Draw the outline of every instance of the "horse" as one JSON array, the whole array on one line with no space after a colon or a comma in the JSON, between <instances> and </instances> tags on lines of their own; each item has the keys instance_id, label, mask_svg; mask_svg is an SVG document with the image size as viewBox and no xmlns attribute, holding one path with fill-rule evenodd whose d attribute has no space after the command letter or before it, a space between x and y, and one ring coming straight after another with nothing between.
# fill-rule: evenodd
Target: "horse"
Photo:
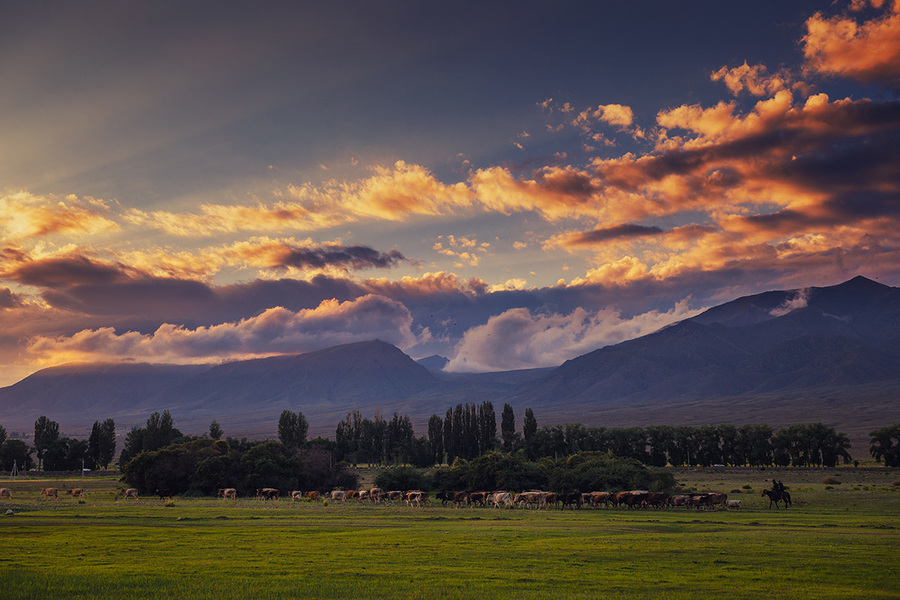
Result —
<instances>
[{"instance_id":1,"label":"horse","mask_svg":"<svg viewBox=\"0 0 900 600\"><path fill-rule=\"evenodd\" d=\"M783 491L780 498L775 498L773 490L763 490L761 496L768 496L770 501L769 508L774 504L777 510L778 508L778 502L782 500L785 504L785 509L793 504L792 503L790 495L787 491Z\"/></svg>"}]
</instances>

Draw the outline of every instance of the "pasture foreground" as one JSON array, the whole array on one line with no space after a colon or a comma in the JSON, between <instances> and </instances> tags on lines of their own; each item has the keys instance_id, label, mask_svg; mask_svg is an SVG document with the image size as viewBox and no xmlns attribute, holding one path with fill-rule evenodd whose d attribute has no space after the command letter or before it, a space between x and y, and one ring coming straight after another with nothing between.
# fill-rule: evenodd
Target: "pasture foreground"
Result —
<instances>
[{"instance_id":1,"label":"pasture foreground","mask_svg":"<svg viewBox=\"0 0 900 600\"><path fill-rule=\"evenodd\" d=\"M755 490L728 496L742 500L742 511L587 509L578 511L417 508L306 502L177 498L171 507L154 497L135 501L114 500L114 479L54 480L53 485L89 488L84 504L69 497L39 501L36 491L48 481L26 480L0 484L13 489L13 500L0 500L0 589L4 598L183 598L202 599L261 598L609 598L749 598L836 599L900 597L896 566L900 544L900 488L883 482L900 478L900 473L885 470L865 483L855 483L849 470L838 485L821 484L822 473L796 471L792 493L799 502L790 510L767 510ZM713 483L756 485L763 473L684 471L677 476L683 485L702 486Z\"/></svg>"}]
</instances>

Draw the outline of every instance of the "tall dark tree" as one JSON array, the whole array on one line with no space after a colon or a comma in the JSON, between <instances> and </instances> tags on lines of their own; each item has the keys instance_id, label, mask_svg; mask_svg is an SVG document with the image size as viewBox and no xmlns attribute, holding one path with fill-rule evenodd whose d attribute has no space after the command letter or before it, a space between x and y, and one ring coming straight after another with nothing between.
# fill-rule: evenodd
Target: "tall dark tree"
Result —
<instances>
[{"instance_id":1,"label":"tall dark tree","mask_svg":"<svg viewBox=\"0 0 900 600\"><path fill-rule=\"evenodd\" d=\"M490 401L485 401L480 406L478 412L478 451L479 455L493 450L496 444L497 436L497 431L496 414L493 405Z\"/></svg>"},{"instance_id":2,"label":"tall dark tree","mask_svg":"<svg viewBox=\"0 0 900 600\"><path fill-rule=\"evenodd\" d=\"M59 438L59 424L45 416L41 416L36 421L34 427L34 446L38 459L38 464L39 468L43 468L43 464L44 454L55 445Z\"/></svg>"},{"instance_id":3,"label":"tall dark tree","mask_svg":"<svg viewBox=\"0 0 900 600\"><path fill-rule=\"evenodd\" d=\"M433 451L433 460L432 464L442 464L444 460L444 448L443 425L443 421L439 415L432 415L428 422L428 440Z\"/></svg>"},{"instance_id":4,"label":"tall dark tree","mask_svg":"<svg viewBox=\"0 0 900 600\"><path fill-rule=\"evenodd\" d=\"M209 437L214 440L220 440L224 434L223 430L216 420L213 420L210 425L209 430Z\"/></svg>"},{"instance_id":5,"label":"tall dark tree","mask_svg":"<svg viewBox=\"0 0 900 600\"><path fill-rule=\"evenodd\" d=\"M527 408L525 411L523 426L523 435L526 442L531 440L537 431L538 427L537 421L531 408Z\"/></svg>"},{"instance_id":6,"label":"tall dark tree","mask_svg":"<svg viewBox=\"0 0 900 600\"><path fill-rule=\"evenodd\" d=\"M175 427L173 418L169 411L165 410L161 415L157 412L152 413L148 419L144 433L143 446L143 451L154 451L165 447L171 444L177 439L182 437L181 432Z\"/></svg>"},{"instance_id":7,"label":"tall dark tree","mask_svg":"<svg viewBox=\"0 0 900 600\"><path fill-rule=\"evenodd\" d=\"M0 470L8 472L12 470L14 466L19 470L23 472L27 471L32 468L33 462L31 454L31 450L24 441L16 439L7 439L0 447Z\"/></svg>"},{"instance_id":8,"label":"tall dark tree","mask_svg":"<svg viewBox=\"0 0 900 600\"><path fill-rule=\"evenodd\" d=\"M457 455L456 435L454 431L454 412L452 408L447 410L443 424L444 450L447 456L447 460L448 464L452 465Z\"/></svg>"},{"instance_id":9,"label":"tall dark tree","mask_svg":"<svg viewBox=\"0 0 900 600\"><path fill-rule=\"evenodd\" d=\"M126 435L119 458L119 466L121 470L128 462L143 451L145 428L134 426Z\"/></svg>"},{"instance_id":10,"label":"tall dark tree","mask_svg":"<svg viewBox=\"0 0 900 600\"><path fill-rule=\"evenodd\" d=\"M116 442L115 437L115 423L113 419L107 419L103 422L95 421L88 442L88 454L94 466L106 469L113 459L115 455Z\"/></svg>"},{"instance_id":11,"label":"tall dark tree","mask_svg":"<svg viewBox=\"0 0 900 600\"><path fill-rule=\"evenodd\" d=\"M308 423L304 415L300 412L294 413L288 410L284 410L279 418L278 431L279 439L283 446L290 450L295 450L300 448L306 441L308 430Z\"/></svg>"},{"instance_id":12,"label":"tall dark tree","mask_svg":"<svg viewBox=\"0 0 900 600\"><path fill-rule=\"evenodd\" d=\"M900 423L895 424L873 431L869 434L870 438L870 453L877 462L884 460L885 467L900 467Z\"/></svg>"},{"instance_id":13,"label":"tall dark tree","mask_svg":"<svg viewBox=\"0 0 900 600\"><path fill-rule=\"evenodd\" d=\"M517 444L517 435L515 429L515 417L513 408L509 403L505 403L501 415L501 437L504 451L511 452Z\"/></svg>"},{"instance_id":14,"label":"tall dark tree","mask_svg":"<svg viewBox=\"0 0 900 600\"><path fill-rule=\"evenodd\" d=\"M537 455L537 450L535 446L537 432L538 428L537 421L531 408L527 408L525 411L523 423L523 434L525 449L525 451L529 458L535 458Z\"/></svg>"}]
</instances>

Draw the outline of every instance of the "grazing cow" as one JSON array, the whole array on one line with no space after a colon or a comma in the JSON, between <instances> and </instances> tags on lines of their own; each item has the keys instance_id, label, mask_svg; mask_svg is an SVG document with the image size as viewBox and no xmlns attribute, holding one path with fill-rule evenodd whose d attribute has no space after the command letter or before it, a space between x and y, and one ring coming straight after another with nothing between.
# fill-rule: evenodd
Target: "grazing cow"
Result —
<instances>
[{"instance_id":1,"label":"grazing cow","mask_svg":"<svg viewBox=\"0 0 900 600\"><path fill-rule=\"evenodd\" d=\"M664 507L669 506L671 502L671 498L669 494L663 493L650 493L647 500L647 504L652 507L656 508L660 508Z\"/></svg>"},{"instance_id":2,"label":"grazing cow","mask_svg":"<svg viewBox=\"0 0 900 600\"><path fill-rule=\"evenodd\" d=\"M406 502L408 506L414 506L419 507L427 505L429 498L428 493L418 490L414 490L416 491L411 491L406 494Z\"/></svg>"},{"instance_id":3,"label":"grazing cow","mask_svg":"<svg viewBox=\"0 0 900 600\"><path fill-rule=\"evenodd\" d=\"M559 499L562 504L563 508L580 509L583 503L583 494L576 492L572 493L560 494Z\"/></svg>"},{"instance_id":4,"label":"grazing cow","mask_svg":"<svg viewBox=\"0 0 900 600\"><path fill-rule=\"evenodd\" d=\"M74 498L77 497L83 498L85 495L85 490L82 488L74 488L72 489L66 490L66 493Z\"/></svg>"},{"instance_id":5,"label":"grazing cow","mask_svg":"<svg viewBox=\"0 0 900 600\"><path fill-rule=\"evenodd\" d=\"M298 501L302 501L304 497L304 492L299 490L295 490L290 492L292 502Z\"/></svg>"},{"instance_id":6,"label":"grazing cow","mask_svg":"<svg viewBox=\"0 0 900 600\"><path fill-rule=\"evenodd\" d=\"M623 505L629 508L639 508L645 506L649 498L650 494L648 491L640 490L634 490L630 491L625 491L614 494L614 505L621 506Z\"/></svg>"},{"instance_id":7,"label":"grazing cow","mask_svg":"<svg viewBox=\"0 0 900 600\"><path fill-rule=\"evenodd\" d=\"M392 504L395 502L403 502L405 497L404 491L395 490L390 491L383 493L383 499L388 503Z\"/></svg>"},{"instance_id":8,"label":"grazing cow","mask_svg":"<svg viewBox=\"0 0 900 600\"><path fill-rule=\"evenodd\" d=\"M138 489L134 488L121 489L120 492L125 500L129 499L138 500Z\"/></svg>"},{"instance_id":9,"label":"grazing cow","mask_svg":"<svg viewBox=\"0 0 900 600\"><path fill-rule=\"evenodd\" d=\"M316 501L320 500L320 493L317 491L308 491L310 492L306 492L305 496L308 500L312 501Z\"/></svg>"},{"instance_id":10,"label":"grazing cow","mask_svg":"<svg viewBox=\"0 0 900 600\"><path fill-rule=\"evenodd\" d=\"M487 505L489 493L482 491L475 492L468 493L468 502L473 505L476 504L483 507Z\"/></svg>"},{"instance_id":11,"label":"grazing cow","mask_svg":"<svg viewBox=\"0 0 900 600\"><path fill-rule=\"evenodd\" d=\"M355 490L347 490L346 493L346 499L349 500L354 499L358 499L360 495L359 491Z\"/></svg>"},{"instance_id":12,"label":"grazing cow","mask_svg":"<svg viewBox=\"0 0 900 600\"><path fill-rule=\"evenodd\" d=\"M468 506L470 502L470 497L468 493L464 492L452 492L451 504L455 507L464 506Z\"/></svg>"},{"instance_id":13,"label":"grazing cow","mask_svg":"<svg viewBox=\"0 0 900 600\"><path fill-rule=\"evenodd\" d=\"M513 506L513 499L511 494L507 492L503 491L499 491L491 494L489 499L496 508L500 508L503 506L510 508Z\"/></svg>"},{"instance_id":14,"label":"grazing cow","mask_svg":"<svg viewBox=\"0 0 900 600\"><path fill-rule=\"evenodd\" d=\"M452 502L455 492L442 491L436 493L435 498L438 500L440 500L443 506L446 506L448 502Z\"/></svg>"},{"instance_id":15,"label":"grazing cow","mask_svg":"<svg viewBox=\"0 0 900 600\"><path fill-rule=\"evenodd\" d=\"M40 493L42 499L45 499L51 497L58 499L58 488L42 488Z\"/></svg>"},{"instance_id":16,"label":"grazing cow","mask_svg":"<svg viewBox=\"0 0 900 600\"><path fill-rule=\"evenodd\" d=\"M382 489L377 487L372 487L369 492L369 497L372 503L378 504L377 503L384 499L385 494Z\"/></svg>"},{"instance_id":17,"label":"grazing cow","mask_svg":"<svg viewBox=\"0 0 900 600\"><path fill-rule=\"evenodd\" d=\"M608 492L602 492L596 491L590 493L590 504L594 507L600 504L607 506L609 505L611 494Z\"/></svg>"},{"instance_id":18,"label":"grazing cow","mask_svg":"<svg viewBox=\"0 0 900 600\"><path fill-rule=\"evenodd\" d=\"M0 488L0 498L5 498L12 499L11 490L8 488Z\"/></svg>"},{"instance_id":19,"label":"grazing cow","mask_svg":"<svg viewBox=\"0 0 900 600\"><path fill-rule=\"evenodd\" d=\"M741 500L727 500L726 503L726 509L730 509L741 510Z\"/></svg>"},{"instance_id":20,"label":"grazing cow","mask_svg":"<svg viewBox=\"0 0 900 600\"><path fill-rule=\"evenodd\" d=\"M342 502L342 503L346 501L346 491L342 490L335 490L331 492L331 500L335 502Z\"/></svg>"},{"instance_id":21,"label":"grazing cow","mask_svg":"<svg viewBox=\"0 0 900 600\"><path fill-rule=\"evenodd\" d=\"M262 488L257 490L256 497L265 500L278 500L280 497L280 490L273 488Z\"/></svg>"},{"instance_id":22,"label":"grazing cow","mask_svg":"<svg viewBox=\"0 0 900 600\"><path fill-rule=\"evenodd\" d=\"M357 493L357 499L361 502L370 500L369 499L369 490L359 490Z\"/></svg>"},{"instance_id":23,"label":"grazing cow","mask_svg":"<svg viewBox=\"0 0 900 600\"><path fill-rule=\"evenodd\" d=\"M236 499L237 495L237 492L235 488L223 488L222 491L222 497L226 499Z\"/></svg>"},{"instance_id":24,"label":"grazing cow","mask_svg":"<svg viewBox=\"0 0 900 600\"><path fill-rule=\"evenodd\" d=\"M679 495L671 497L671 504L676 507L681 506L690 506L690 501L691 497L688 495Z\"/></svg>"},{"instance_id":25,"label":"grazing cow","mask_svg":"<svg viewBox=\"0 0 900 600\"><path fill-rule=\"evenodd\" d=\"M517 504L521 504L526 508L535 508L539 509L546 506L546 497L543 492L537 491L531 491L518 494L514 497L514 502Z\"/></svg>"}]
</instances>

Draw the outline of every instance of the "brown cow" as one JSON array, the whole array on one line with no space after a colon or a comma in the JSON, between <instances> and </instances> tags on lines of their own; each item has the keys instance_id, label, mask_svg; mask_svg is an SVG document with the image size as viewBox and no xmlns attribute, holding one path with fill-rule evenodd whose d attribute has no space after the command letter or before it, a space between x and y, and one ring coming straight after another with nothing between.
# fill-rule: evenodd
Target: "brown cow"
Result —
<instances>
[{"instance_id":1,"label":"brown cow","mask_svg":"<svg viewBox=\"0 0 900 600\"><path fill-rule=\"evenodd\" d=\"M383 497L385 501L391 504L395 502L403 502L405 496L403 492L398 490L394 490L383 493Z\"/></svg>"},{"instance_id":2,"label":"brown cow","mask_svg":"<svg viewBox=\"0 0 900 600\"><path fill-rule=\"evenodd\" d=\"M383 490L377 487L372 487L369 492L369 497L372 503L377 503L384 499L385 494Z\"/></svg>"},{"instance_id":3,"label":"brown cow","mask_svg":"<svg viewBox=\"0 0 900 600\"><path fill-rule=\"evenodd\" d=\"M308 500L313 501L318 501L320 498L320 493L317 491L308 491L310 492L306 492L305 496Z\"/></svg>"},{"instance_id":4,"label":"brown cow","mask_svg":"<svg viewBox=\"0 0 900 600\"><path fill-rule=\"evenodd\" d=\"M85 495L85 490L82 488L74 488L72 489L66 490L66 493L74 498L79 497L83 498Z\"/></svg>"},{"instance_id":5,"label":"brown cow","mask_svg":"<svg viewBox=\"0 0 900 600\"><path fill-rule=\"evenodd\" d=\"M482 491L476 491L468 494L468 502L473 505L477 504L478 505L483 507L487 505L489 493Z\"/></svg>"},{"instance_id":6,"label":"brown cow","mask_svg":"<svg viewBox=\"0 0 900 600\"><path fill-rule=\"evenodd\" d=\"M337 502L342 502L342 503L346 501L346 491L342 490L335 490L331 492L331 500Z\"/></svg>"},{"instance_id":7,"label":"brown cow","mask_svg":"<svg viewBox=\"0 0 900 600\"><path fill-rule=\"evenodd\" d=\"M262 488L257 490L256 498L261 498L265 500L270 500L268 499L276 500L280 498L280 491L275 488Z\"/></svg>"},{"instance_id":8,"label":"brown cow","mask_svg":"<svg viewBox=\"0 0 900 600\"><path fill-rule=\"evenodd\" d=\"M48 498L52 496L58 500L58 488L42 488L40 493L42 498L44 499Z\"/></svg>"},{"instance_id":9,"label":"brown cow","mask_svg":"<svg viewBox=\"0 0 900 600\"><path fill-rule=\"evenodd\" d=\"M468 506L470 502L470 497L468 493L464 492L453 492L450 499L451 505L457 508L461 506Z\"/></svg>"},{"instance_id":10,"label":"brown cow","mask_svg":"<svg viewBox=\"0 0 900 600\"><path fill-rule=\"evenodd\" d=\"M304 497L304 492L299 490L295 490L290 492L292 502L297 501L302 501Z\"/></svg>"},{"instance_id":11,"label":"brown cow","mask_svg":"<svg viewBox=\"0 0 900 600\"><path fill-rule=\"evenodd\" d=\"M608 492L604 492L596 491L590 493L590 502L593 507L603 504L604 506L608 506L610 502L611 494Z\"/></svg>"},{"instance_id":12,"label":"brown cow","mask_svg":"<svg viewBox=\"0 0 900 600\"><path fill-rule=\"evenodd\" d=\"M11 490L8 488L0 488L0 498L5 498L12 499Z\"/></svg>"},{"instance_id":13,"label":"brown cow","mask_svg":"<svg viewBox=\"0 0 900 600\"><path fill-rule=\"evenodd\" d=\"M428 493L420 490L414 490L416 491L411 491L406 494L406 502L408 506L413 506L419 507L427 505L429 498Z\"/></svg>"}]
</instances>

